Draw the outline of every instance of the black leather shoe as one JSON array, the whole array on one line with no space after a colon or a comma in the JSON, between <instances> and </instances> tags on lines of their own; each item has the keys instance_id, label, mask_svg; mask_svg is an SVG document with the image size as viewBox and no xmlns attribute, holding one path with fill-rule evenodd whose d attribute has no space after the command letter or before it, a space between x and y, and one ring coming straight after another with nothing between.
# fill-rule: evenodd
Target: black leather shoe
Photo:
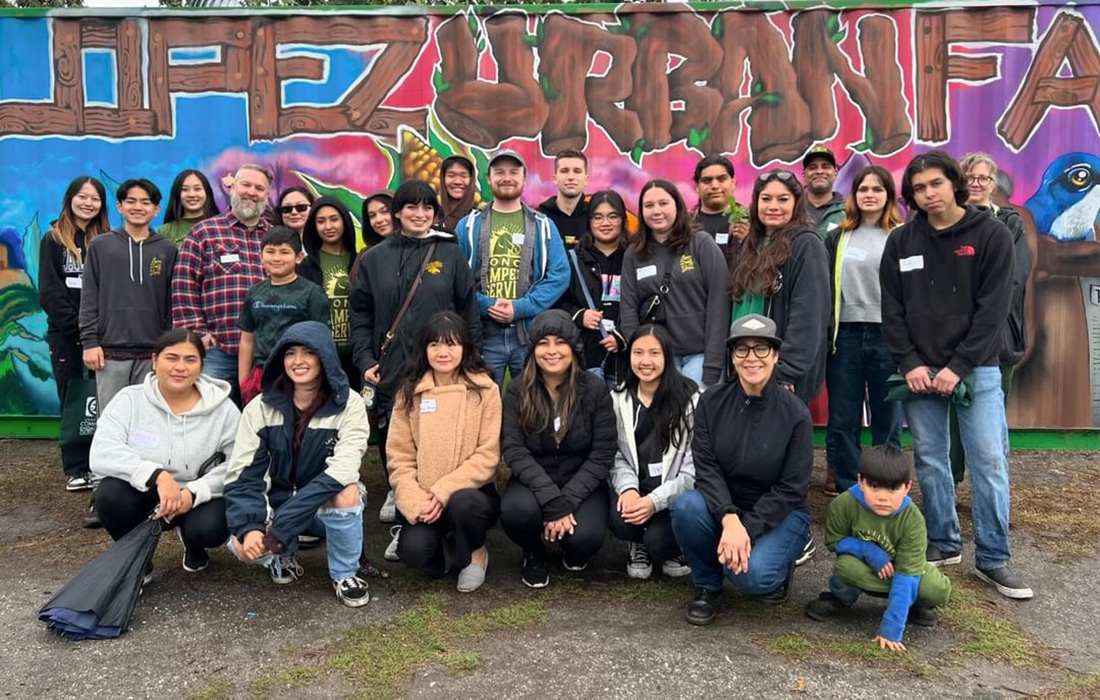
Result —
<instances>
[{"instance_id":1,"label":"black leather shoe","mask_svg":"<svg viewBox=\"0 0 1100 700\"><path fill-rule=\"evenodd\" d=\"M694 599L687 606L685 615L686 621L694 625L702 626L710 624L716 616L717 610L717 605L721 592L710 590L696 586Z\"/></svg>"}]
</instances>

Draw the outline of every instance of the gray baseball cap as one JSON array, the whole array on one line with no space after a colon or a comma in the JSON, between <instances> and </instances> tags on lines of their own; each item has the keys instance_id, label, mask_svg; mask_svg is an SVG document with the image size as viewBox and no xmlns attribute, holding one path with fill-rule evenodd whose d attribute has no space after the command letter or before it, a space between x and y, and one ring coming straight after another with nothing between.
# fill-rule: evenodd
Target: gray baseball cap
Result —
<instances>
[{"instance_id":1,"label":"gray baseball cap","mask_svg":"<svg viewBox=\"0 0 1100 700\"><path fill-rule=\"evenodd\" d=\"M756 314L748 314L733 321L730 328L730 334L726 342L727 348L731 347L740 339L758 339L767 341L774 347L778 349L782 345L782 340L777 334L777 328L775 322L765 316Z\"/></svg>"},{"instance_id":2,"label":"gray baseball cap","mask_svg":"<svg viewBox=\"0 0 1100 700\"><path fill-rule=\"evenodd\" d=\"M526 163L522 156L516 151L512 149L504 149L496 153L489 162L490 167L499 160L506 158L511 159L519 163L520 166L526 169Z\"/></svg>"}]
</instances>

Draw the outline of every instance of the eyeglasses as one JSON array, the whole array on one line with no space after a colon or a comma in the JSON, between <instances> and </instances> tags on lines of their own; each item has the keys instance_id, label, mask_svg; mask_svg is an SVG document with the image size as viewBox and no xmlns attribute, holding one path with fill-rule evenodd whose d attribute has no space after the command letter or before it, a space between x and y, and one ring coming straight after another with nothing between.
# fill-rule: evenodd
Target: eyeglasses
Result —
<instances>
[{"instance_id":1,"label":"eyeglasses","mask_svg":"<svg viewBox=\"0 0 1100 700\"><path fill-rule=\"evenodd\" d=\"M304 213L309 210L311 205L303 203L288 205L281 205L278 210L283 214L288 214L292 212L300 213Z\"/></svg>"},{"instance_id":2,"label":"eyeglasses","mask_svg":"<svg viewBox=\"0 0 1100 700\"><path fill-rule=\"evenodd\" d=\"M967 180L969 184L979 184L985 186L992 182L993 178L989 176L983 175L976 176L968 176Z\"/></svg>"},{"instance_id":3,"label":"eyeglasses","mask_svg":"<svg viewBox=\"0 0 1100 700\"><path fill-rule=\"evenodd\" d=\"M793 180L797 182L796 176L791 171L778 169L765 172L758 177L758 181L762 183L777 179L785 182L789 182Z\"/></svg>"},{"instance_id":4,"label":"eyeglasses","mask_svg":"<svg viewBox=\"0 0 1100 700\"><path fill-rule=\"evenodd\" d=\"M769 344L751 345L736 345L733 349L732 353L736 358L743 359L748 357L750 352L760 359L767 358L772 352L772 348Z\"/></svg>"},{"instance_id":5,"label":"eyeglasses","mask_svg":"<svg viewBox=\"0 0 1100 700\"><path fill-rule=\"evenodd\" d=\"M622 216L616 213L606 214L595 214L590 217L590 221L594 223L601 223L605 221L611 223L617 223L622 221Z\"/></svg>"}]
</instances>

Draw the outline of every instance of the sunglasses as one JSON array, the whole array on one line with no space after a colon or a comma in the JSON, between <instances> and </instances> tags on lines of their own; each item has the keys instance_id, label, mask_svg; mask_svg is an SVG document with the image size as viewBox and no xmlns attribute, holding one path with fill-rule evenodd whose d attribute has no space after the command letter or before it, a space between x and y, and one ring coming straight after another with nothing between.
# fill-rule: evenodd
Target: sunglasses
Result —
<instances>
[{"instance_id":1,"label":"sunglasses","mask_svg":"<svg viewBox=\"0 0 1100 700\"><path fill-rule=\"evenodd\" d=\"M762 173L758 178L758 182L764 183L770 181L778 179L784 182L797 181L797 179L791 171L778 169Z\"/></svg>"},{"instance_id":2,"label":"sunglasses","mask_svg":"<svg viewBox=\"0 0 1100 700\"><path fill-rule=\"evenodd\" d=\"M283 214L288 214L292 212L301 213L307 212L310 208L310 204L298 203L300 204L286 205L279 206L279 211Z\"/></svg>"}]
</instances>

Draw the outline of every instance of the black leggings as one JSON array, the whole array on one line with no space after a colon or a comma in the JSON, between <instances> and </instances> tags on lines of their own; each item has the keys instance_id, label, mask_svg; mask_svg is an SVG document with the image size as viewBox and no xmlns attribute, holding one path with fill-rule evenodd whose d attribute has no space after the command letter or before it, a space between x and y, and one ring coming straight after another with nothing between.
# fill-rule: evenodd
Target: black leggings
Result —
<instances>
[{"instance_id":1,"label":"black leggings","mask_svg":"<svg viewBox=\"0 0 1100 700\"><path fill-rule=\"evenodd\" d=\"M453 531L455 539L454 556L450 558L450 570L460 570L470 564L472 552L484 546L487 531L495 524L500 514L500 499L494 482L477 489L465 489L455 492L450 498L439 519L432 523L410 523L398 512L398 522L403 526L399 537L398 554L401 562L434 578L446 575L448 568L444 553L445 537Z\"/></svg>"},{"instance_id":2,"label":"black leggings","mask_svg":"<svg viewBox=\"0 0 1100 700\"><path fill-rule=\"evenodd\" d=\"M643 525L633 525L624 522L616 507L617 497L611 502L609 525L612 532L617 538L629 542L644 544L653 562L660 563L680 555L680 549L672 529L671 514L668 509L656 513Z\"/></svg>"},{"instance_id":3,"label":"black leggings","mask_svg":"<svg viewBox=\"0 0 1100 700\"><path fill-rule=\"evenodd\" d=\"M501 523L506 535L527 552L545 552L545 544L542 536L544 531L544 518L537 500L529 488L513 478L509 481L502 497L501 512ZM579 565L588 562L602 547L607 527L609 499L606 483L602 483L573 513L577 523L574 534L565 536L561 541L561 547L571 564Z\"/></svg>"},{"instance_id":4,"label":"black leggings","mask_svg":"<svg viewBox=\"0 0 1100 700\"><path fill-rule=\"evenodd\" d=\"M60 403L64 406L69 380L80 379L84 370L82 355L82 348L77 337L59 333L48 333L47 338L50 350L51 363ZM64 474L68 477L79 476L89 471L89 461L90 443L65 447L60 447Z\"/></svg>"},{"instance_id":5,"label":"black leggings","mask_svg":"<svg viewBox=\"0 0 1100 700\"><path fill-rule=\"evenodd\" d=\"M112 538L117 541L146 519L160 501L155 488L143 493L135 489L126 482L116 478L107 478L99 483L95 493L95 503L101 522ZM180 526L185 548L189 551L217 548L224 545L229 538L224 499L215 498L174 519L166 527Z\"/></svg>"}]
</instances>

